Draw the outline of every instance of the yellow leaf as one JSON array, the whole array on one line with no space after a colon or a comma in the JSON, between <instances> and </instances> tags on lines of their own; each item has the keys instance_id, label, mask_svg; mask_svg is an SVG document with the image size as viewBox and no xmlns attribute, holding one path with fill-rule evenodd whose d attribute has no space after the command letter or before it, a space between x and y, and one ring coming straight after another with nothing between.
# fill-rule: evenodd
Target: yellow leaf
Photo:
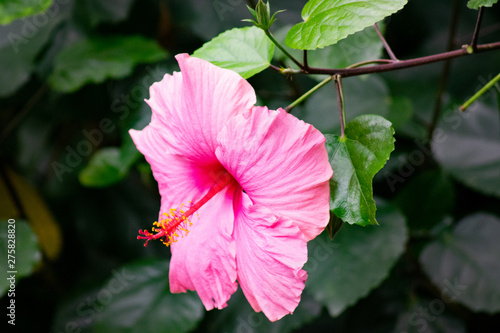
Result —
<instances>
[{"instance_id":1,"label":"yellow leaf","mask_svg":"<svg viewBox=\"0 0 500 333\"><path fill-rule=\"evenodd\" d=\"M10 191L4 179L0 179L0 196L2 199L2 204L0 210L0 218L20 218L21 213L15 203L16 198L24 213L32 229L37 236L40 248L45 254L48 259L55 260L59 255L61 248L61 233L59 227L44 201L34 188L19 175L7 168L6 171L7 180L12 187ZM15 198L12 192L14 192Z\"/></svg>"}]
</instances>

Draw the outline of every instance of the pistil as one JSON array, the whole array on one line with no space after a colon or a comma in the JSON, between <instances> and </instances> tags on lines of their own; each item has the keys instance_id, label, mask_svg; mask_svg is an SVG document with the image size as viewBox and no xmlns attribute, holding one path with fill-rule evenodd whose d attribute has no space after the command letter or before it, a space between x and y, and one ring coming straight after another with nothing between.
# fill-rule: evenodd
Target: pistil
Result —
<instances>
[{"instance_id":1,"label":"pistil","mask_svg":"<svg viewBox=\"0 0 500 333\"><path fill-rule=\"evenodd\" d=\"M227 172L225 172L199 201L191 205L189 209L185 212L182 203L180 209L171 208L169 212L164 212L159 222L155 221L153 224L152 233L146 230L139 230L139 235L136 239L146 239L144 246L147 246L149 240L161 239L164 244L168 246L177 241L179 237L183 237L189 233L188 227L192 226L191 217L205 204L218 193L231 183L235 179Z\"/></svg>"}]
</instances>

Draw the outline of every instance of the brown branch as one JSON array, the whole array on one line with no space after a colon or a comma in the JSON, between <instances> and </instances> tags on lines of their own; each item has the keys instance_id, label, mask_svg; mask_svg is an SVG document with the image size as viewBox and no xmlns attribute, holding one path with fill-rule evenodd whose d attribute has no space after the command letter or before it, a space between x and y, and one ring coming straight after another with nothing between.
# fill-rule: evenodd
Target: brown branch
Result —
<instances>
[{"instance_id":1,"label":"brown branch","mask_svg":"<svg viewBox=\"0 0 500 333\"><path fill-rule=\"evenodd\" d=\"M307 74L313 74L340 75L343 77L359 76L360 75L385 72L408 68L432 63L454 58L470 55L472 53L467 49L467 45L465 45L460 49L451 51L432 55L408 60L402 60L388 64L384 64L373 66L358 68L332 69L322 68L308 68ZM500 42L477 45L476 49L476 53L485 52L500 49ZM286 74L291 74L306 73L302 70L297 70L296 72Z\"/></svg>"},{"instance_id":2,"label":"brown branch","mask_svg":"<svg viewBox=\"0 0 500 333\"><path fill-rule=\"evenodd\" d=\"M476 51L477 39L478 41L480 27L483 16L484 11L484 7L480 7L478 13L478 15L475 28L472 39L470 44L474 52Z\"/></svg>"}]
</instances>

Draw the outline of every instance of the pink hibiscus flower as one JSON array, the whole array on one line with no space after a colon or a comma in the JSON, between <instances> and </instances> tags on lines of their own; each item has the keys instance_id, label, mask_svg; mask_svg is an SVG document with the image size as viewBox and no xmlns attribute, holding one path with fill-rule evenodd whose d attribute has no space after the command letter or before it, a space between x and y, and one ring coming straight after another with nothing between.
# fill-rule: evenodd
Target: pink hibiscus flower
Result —
<instances>
[{"instance_id":1,"label":"pink hibiscus flower","mask_svg":"<svg viewBox=\"0 0 500 333\"><path fill-rule=\"evenodd\" d=\"M154 223L153 232L140 231L139 239L160 239L167 245L171 245L172 255L169 274L171 292L175 293L196 290L207 310L225 307L227 301L237 288L238 282L254 310L263 312L272 322L295 310L300 300L307 274L302 268L307 259L307 242L315 237L324 229L329 219L329 179L332 173L324 144L325 138L318 130L282 110L273 111L263 107L253 107L256 97L253 88L235 72L217 67L203 60L182 54L176 57L181 70L152 85L148 102L153 112L150 124L141 131L129 131L137 147L143 153L150 164L161 195L161 208L159 222Z\"/></svg>"}]
</instances>

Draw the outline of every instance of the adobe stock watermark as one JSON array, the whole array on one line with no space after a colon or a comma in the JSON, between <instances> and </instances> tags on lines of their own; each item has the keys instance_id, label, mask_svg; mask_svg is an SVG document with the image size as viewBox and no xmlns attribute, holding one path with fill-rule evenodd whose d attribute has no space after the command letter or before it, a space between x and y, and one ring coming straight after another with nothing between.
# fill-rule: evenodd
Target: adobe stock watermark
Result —
<instances>
[{"instance_id":1,"label":"adobe stock watermark","mask_svg":"<svg viewBox=\"0 0 500 333\"><path fill-rule=\"evenodd\" d=\"M384 172L384 177L391 192L395 192L397 183L404 183L426 160L426 159L434 155L433 144L439 144L443 143L449 139L449 137L442 128L443 124L447 127L456 130L463 125L466 120L479 108L479 101L484 101L490 98L495 93L490 89L464 112L458 111L458 105L456 110L443 115L441 119L441 126L435 128L433 135L431 140L421 140L415 139L414 142L417 147L406 156L399 156L400 165L396 172L388 171ZM488 80L481 76L477 78L479 82L476 91L483 87Z\"/></svg>"},{"instance_id":2,"label":"adobe stock watermark","mask_svg":"<svg viewBox=\"0 0 500 333\"><path fill-rule=\"evenodd\" d=\"M434 322L445 310L447 304L455 302L460 295L467 289L467 286L459 284L457 277L453 282L453 283L448 280L444 280L444 286L438 299L434 299L424 306L420 306L409 316L408 321L410 326L416 327L418 333L426 332L430 322ZM405 331L400 331L400 333L408 333Z\"/></svg>"},{"instance_id":3,"label":"adobe stock watermark","mask_svg":"<svg viewBox=\"0 0 500 333\"><path fill-rule=\"evenodd\" d=\"M10 32L7 34L7 38L13 49L16 54L20 51L18 47L22 44L26 44L38 35L40 29L46 26L52 18L53 19L60 11L62 6L67 5L71 0L55 0L49 8L45 11L36 15L28 17L22 18L23 25L20 29L19 33Z\"/></svg>"},{"instance_id":4,"label":"adobe stock watermark","mask_svg":"<svg viewBox=\"0 0 500 333\"><path fill-rule=\"evenodd\" d=\"M127 273L124 267L120 272L113 270L112 273L112 277L107 284L96 293L94 297L88 297L83 301L78 304L75 310L77 316L82 319L67 322L63 327L57 329L63 329L63 331L57 331L52 333L78 333L82 331L80 327L82 325L89 325L93 323L98 313L102 312L107 305L112 301L114 296L122 292L136 277Z\"/></svg>"},{"instance_id":5,"label":"adobe stock watermark","mask_svg":"<svg viewBox=\"0 0 500 333\"><path fill-rule=\"evenodd\" d=\"M67 145L65 148L66 155L63 163L54 160L51 165L59 181L62 182L65 174L69 174L83 162L84 158L89 156L102 143L105 134L109 134L115 130L116 126L110 118L103 118L98 122L98 127L88 130L84 128L81 132L85 138L79 141L74 147ZM147 75L144 76L140 83L132 88L128 94L121 94L119 98L115 99L111 104L110 108L112 112L118 116L121 121L129 116L131 110L137 107L140 103L144 103L144 98L148 97L149 87L155 82L160 80L164 74L158 64L157 67L153 68L149 66L146 67Z\"/></svg>"},{"instance_id":6,"label":"adobe stock watermark","mask_svg":"<svg viewBox=\"0 0 500 333\"><path fill-rule=\"evenodd\" d=\"M378 45L379 41L379 37L376 31L373 27L369 27L357 33L352 35L347 39L350 42L339 42L338 45L342 52L346 60L348 65L352 65L360 55L366 57L366 48L371 47L373 50L374 45ZM384 22L388 23L389 19Z\"/></svg>"},{"instance_id":7,"label":"adobe stock watermark","mask_svg":"<svg viewBox=\"0 0 500 333\"><path fill-rule=\"evenodd\" d=\"M232 13L236 7L245 3L245 1L243 0L213 0L212 5L220 21L224 21L224 15L227 13Z\"/></svg>"}]
</instances>

